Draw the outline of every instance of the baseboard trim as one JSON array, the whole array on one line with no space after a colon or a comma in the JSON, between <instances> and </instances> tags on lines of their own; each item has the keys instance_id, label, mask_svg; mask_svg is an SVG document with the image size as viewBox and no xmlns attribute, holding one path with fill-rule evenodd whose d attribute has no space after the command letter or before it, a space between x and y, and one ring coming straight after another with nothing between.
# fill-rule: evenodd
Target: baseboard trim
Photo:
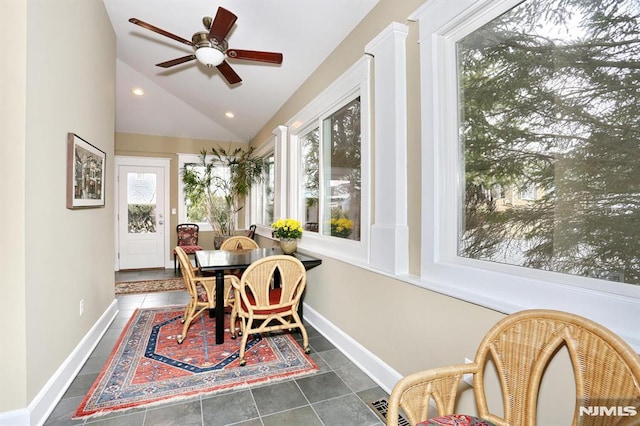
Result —
<instances>
[{"instance_id":1,"label":"baseboard trim","mask_svg":"<svg viewBox=\"0 0 640 426\"><path fill-rule=\"evenodd\" d=\"M27 418L21 415L18 422L8 424L20 426L42 425L54 409L98 343L118 313L118 302L114 299L105 311L93 326L32 401L27 408L28 413ZM0 416L0 424L4 425L2 416ZM26 410L18 410L21 412Z\"/></svg>"},{"instance_id":2,"label":"baseboard trim","mask_svg":"<svg viewBox=\"0 0 640 426\"><path fill-rule=\"evenodd\" d=\"M27 408L5 412L0 413L0 425L5 426L17 426L30 425L29 420L30 418L29 411Z\"/></svg>"},{"instance_id":3,"label":"baseboard trim","mask_svg":"<svg viewBox=\"0 0 640 426\"><path fill-rule=\"evenodd\" d=\"M390 393L394 385L403 376L396 371L378 357L363 346L308 305L304 303L304 321L309 323L352 361L383 389L388 393Z\"/></svg>"}]
</instances>

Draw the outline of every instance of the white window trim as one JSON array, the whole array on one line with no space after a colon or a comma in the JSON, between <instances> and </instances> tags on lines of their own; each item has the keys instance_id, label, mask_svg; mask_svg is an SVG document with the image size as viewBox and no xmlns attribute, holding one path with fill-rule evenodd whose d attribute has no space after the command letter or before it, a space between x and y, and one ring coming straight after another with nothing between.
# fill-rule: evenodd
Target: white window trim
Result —
<instances>
[{"instance_id":1,"label":"white window trim","mask_svg":"<svg viewBox=\"0 0 640 426\"><path fill-rule=\"evenodd\" d=\"M456 255L457 240L457 207L460 182L457 173L459 163L457 139L457 93L454 47L456 41L489 20L519 3L519 0L461 0L457 2L446 0L430 0L408 18L419 23L422 129L422 217L421 278L418 284L435 291L506 313L533 308L557 309L582 315L607 326L626 340L640 353L640 287L544 271L461 258Z\"/></svg>"},{"instance_id":2,"label":"white window trim","mask_svg":"<svg viewBox=\"0 0 640 426\"><path fill-rule=\"evenodd\" d=\"M286 123L290 133L288 149L289 155L289 177L299 176L299 158L300 152L298 138L303 135L303 129L309 129L314 121L320 123L320 119L359 96L361 105L361 236L360 241L349 240L341 238L326 236L310 232L304 232L299 245L300 249L307 249L329 257L364 265L369 264L369 242L371 206L371 168L370 164L371 158L371 109L370 105L371 81L371 57L364 56L316 98ZM300 219L300 188L298 180L289 178L288 192L289 196L286 212L287 216Z\"/></svg>"},{"instance_id":3,"label":"white window trim","mask_svg":"<svg viewBox=\"0 0 640 426\"><path fill-rule=\"evenodd\" d=\"M407 274L409 269L409 238L408 215L407 174L407 106L406 38L408 34L408 26L394 22L365 46L365 51L373 56L374 76L375 109L374 132L375 136L374 159L375 223L371 225L370 266L379 270L398 275Z\"/></svg>"},{"instance_id":4,"label":"white window trim","mask_svg":"<svg viewBox=\"0 0 640 426\"><path fill-rule=\"evenodd\" d=\"M274 187L275 194L274 199L274 220L280 217L284 206L286 206L286 183L287 161L286 152L287 130L286 126L279 126L274 129L270 138L256 149L256 155L263 156L274 155L274 174L275 178ZM252 188L250 207L249 224L256 224L256 234L266 237L271 238L272 232L270 224L262 224L258 223L257 200L262 184L256 185Z\"/></svg>"}]
</instances>

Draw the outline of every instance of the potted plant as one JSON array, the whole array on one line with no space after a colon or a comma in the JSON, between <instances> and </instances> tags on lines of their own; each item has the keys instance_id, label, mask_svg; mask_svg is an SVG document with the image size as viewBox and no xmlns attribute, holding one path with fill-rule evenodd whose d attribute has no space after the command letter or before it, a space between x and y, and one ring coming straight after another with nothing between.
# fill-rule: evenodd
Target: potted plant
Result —
<instances>
[{"instance_id":1,"label":"potted plant","mask_svg":"<svg viewBox=\"0 0 640 426\"><path fill-rule=\"evenodd\" d=\"M297 248L297 239L301 238L303 231L303 229L299 221L292 219L280 219L272 223L273 236L279 238L279 244L284 254L291 254L295 252Z\"/></svg>"},{"instance_id":2,"label":"potted plant","mask_svg":"<svg viewBox=\"0 0 640 426\"><path fill-rule=\"evenodd\" d=\"M187 203L193 206L201 206L204 210L203 215L214 231L214 245L217 249L220 243L227 237L233 235L236 229L236 215L244 206L245 199L250 193L252 186L264 178L265 164L264 157L254 155L254 146L248 149L236 148L231 152L219 147L212 148L209 154L205 149L200 152L198 164L186 165L182 168L181 173Z\"/></svg>"}]
</instances>

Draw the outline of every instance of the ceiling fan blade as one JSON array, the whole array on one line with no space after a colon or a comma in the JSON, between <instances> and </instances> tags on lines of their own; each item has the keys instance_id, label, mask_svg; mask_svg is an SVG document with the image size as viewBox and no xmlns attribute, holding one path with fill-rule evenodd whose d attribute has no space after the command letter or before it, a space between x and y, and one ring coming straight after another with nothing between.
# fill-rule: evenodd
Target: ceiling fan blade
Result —
<instances>
[{"instance_id":1,"label":"ceiling fan blade","mask_svg":"<svg viewBox=\"0 0 640 426\"><path fill-rule=\"evenodd\" d=\"M210 29L208 36L209 39L213 39L217 40L219 44L223 44L222 43L230 31L234 24L237 19L237 16L231 12L221 7L219 7Z\"/></svg>"},{"instance_id":2,"label":"ceiling fan blade","mask_svg":"<svg viewBox=\"0 0 640 426\"><path fill-rule=\"evenodd\" d=\"M217 68L227 80L231 84L235 84L240 82L243 80L239 76L226 61L223 61Z\"/></svg>"},{"instance_id":3,"label":"ceiling fan blade","mask_svg":"<svg viewBox=\"0 0 640 426\"><path fill-rule=\"evenodd\" d=\"M129 21L130 22L157 33L170 38L177 41L190 46L194 46L193 42L159 28L140 20L136 18L130 18Z\"/></svg>"},{"instance_id":4,"label":"ceiling fan blade","mask_svg":"<svg viewBox=\"0 0 640 426\"><path fill-rule=\"evenodd\" d=\"M228 49L226 53L228 57L236 59L240 59L279 64L281 64L283 60L283 56L282 53L259 51L248 50L232 49Z\"/></svg>"},{"instance_id":5,"label":"ceiling fan blade","mask_svg":"<svg viewBox=\"0 0 640 426\"><path fill-rule=\"evenodd\" d=\"M196 59L196 56L192 54L193 55L189 55L171 60L164 62L156 64L156 66L167 68L180 64Z\"/></svg>"}]
</instances>

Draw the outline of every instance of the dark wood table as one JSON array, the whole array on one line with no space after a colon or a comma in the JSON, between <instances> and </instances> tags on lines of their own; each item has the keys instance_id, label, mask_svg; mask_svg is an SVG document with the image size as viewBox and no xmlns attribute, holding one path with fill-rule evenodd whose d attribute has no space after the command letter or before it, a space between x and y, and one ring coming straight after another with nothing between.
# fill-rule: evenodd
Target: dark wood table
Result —
<instances>
[{"instance_id":1,"label":"dark wood table","mask_svg":"<svg viewBox=\"0 0 640 426\"><path fill-rule=\"evenodd\" d=\"M276 247L272 248L264 248L245 250L225 251L227 250L202 250L195 252L197 264L203 275L215 275L216 279L216 287L215 291L216 305L214 312L216 323L216 344L222 344L224 341L224 279L225 271L232 270L244 270L254 262L265 257L284 254L281 249ZM321 264L322 260L314 257L296 252L292 256L301 261L307 270L315 267ZM303 306L301 300L299 310Z\"/></svg>"}]
</instances>

